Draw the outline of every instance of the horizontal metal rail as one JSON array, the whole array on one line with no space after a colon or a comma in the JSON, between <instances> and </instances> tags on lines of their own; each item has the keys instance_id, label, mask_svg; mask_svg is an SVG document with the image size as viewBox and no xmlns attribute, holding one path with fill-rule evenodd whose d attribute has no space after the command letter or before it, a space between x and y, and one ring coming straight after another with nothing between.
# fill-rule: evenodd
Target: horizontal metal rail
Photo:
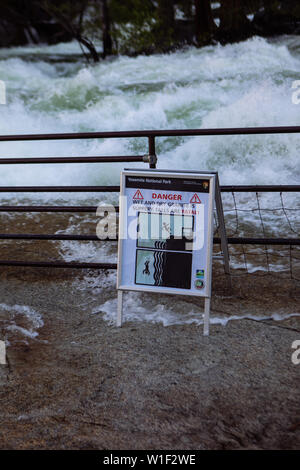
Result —
<instances>
[{"instance_id":1,"label":"horizontal metal rail","mask_svg":"<svg viewBox=\"0 0 300 470\"><path fill-rule=\"evenodd\" d=\"M239 238L228 237L227 239L229 244L236 245L263 245L294 246L300 246L300 238L255 238L237 237ZM214 243L221 243L221 238L214 238Z\"/></svg>"},{"instance_id":2,"label":"horizontal metal rail","mask_svg":"<svg viewBox=\"0 0 300 470\"><path fill-rule=\"evenodd\" d=\"M0 188L0 192L20 192L24 193L30 192L34 193L45 192L64 192L68 193L73 192L120 192L120 186L2 186Z\"/></svg>"},{"instance_id":3,"label":"horizontal metal rail","mask_svg":"<svg viewBox=\"0 0 300 470\"><path fill-rule=\"evenodd\" d=\"M0 142L39 141L85 139L126 138L148 138L148 155L141 156L84 156L62 157L10 157L0 158L0 164L12 164L101 163L130 162L141 162L148 163L150 168L156 168L155 137L218 136L239 135L288 134L300 133L300 126L286 126L284 127L264 127L204 129L168 130L152 130L109 132L94 132L47 134L5 135L0 137ZM87 193L97 193L120 192L119 186L1 186L0 193ZM116 269L117 265L113 263L90 263L51 261L52 262L14 261L0 260L0 266L37 267L50 267L80 269L84 268L99 269ZM50 212L89 213L96 212L96 206L22 206L16 205L12 206L4 205L0 207L0 212ZM49 234L0 234L0 240L53 240L100 241L96 235ZM300 186L296 185L242 186L231 186L221 186L221 192L300 192ZM267 239L263 238L229 238L227 243L235 245L243 244L256 245L273 245L300 246L300 239L292 238ZM214 238L214 243L220 244L220 238Z\"/></svg>"},{"instance_id":4,"label":"horizontal metal rail","mask_svg":"<svg viewBox=\"0 0 300 470\"><path fill-rule=\"evenodd\" d=\"M0 260L0 266L21 267L30 267L41 268L45 267L58 268L81 269L90 269L113 270L117 269L117 263L96 263L74 262L68 262L54 261L50 262L9 260ZM300 239L285 239L241 238L228 238L228 243L231 244L269 245L275 245L300 246ZM82 240L95 240L94 236L68 236L67 239ZM214 238L214 243L219 244L221 242L220 238ZM49 239L53 239L53 236L49 236ZM96 238L99 242L101 240ZM65 238L60 238L64 240Z\"/></svg>"},{"instance_id":5,"label":"horizontal metal rail","mask_svg":"<svg viewBox=\"0 0 300 470\"><path fill-rule=\"evenodd\" d=\"M0 234L0 240L44 240L61 241L65 240L74 241L102 241L95 235L81 235L59 234Z\"/></svg>"},{"instance_id":6,"label":"horizontal metal rail","mask_svg":"<svg viewBox=\"0 0 300 470\"><path fill-rule=\"evenodd\" d=\"M106 138L124 138L149 137L194 136L209 136L242 135L282 134L300 133L300 126L280 126L278 127L258 127L236 128L221 128L199 129L171 130L151 130L129 131L118 131L70 133L46 134L34 134L12 135L4 135L0 136L0 142L19 141L32 141L55 140L91 139Z\"/></svg>"},{"instance_id":7,"label":"horizontal metal rail","mask_svg":"<svg viewBox=\"0 0 300 470\"><path fill-rule=\"evenodd\" d=\"M65 240L72 241L112 241L110 242L117 241L117 239L107 239L103 240L98 238L97 235L54 234L7 234L0 234L0 240L40 240L61 241ZM241 244L258 245L277 245L300 246L300 238L249 238L242 237L234 238L228 237L227 239L229 244L237 245ZM215 236L214 241L215 244L220 244L221 239Z\"/></svg>"},{"instance_id":8,"label":"horizontal metal rail","mask_svg":"<svg viewBox=\"0 0 300 470\"><path fill-rule=\"evenodd\" d=\"M60 268L83 269L103 269L108 270L113 269L117 269L117 263L95 263L73 262L62 262L58 261L50 262L40 262L24 261L4 260L0 260L0 266L24 267L36 267L41 268L45 267Z\"/></svg>"},{"instance_id":9,"label":"horizontal metal rail","mask_svg":"<svg viewBox=\"0 0 300 470\"><path fill-rule=\"evenodd\" d=\"M234 185L229 185L227 186L221 186L220 188L221 192L300 192L300 185L238 185L240 186Z\"/></svg>"},{"instance_id":10,"label":"horizontal metal rail","mask_svg":"<svg viewBox=\"0 0 300 470\"><path fill-rule=\"evenodd\" d=\"M97 193L106 192L120 192L120 186L106 185L108 186L4 186L0 187L0 192L25 192L23 193L32 192L36 193L43 192L99 192ZM221 192L300 192L300 185L233 185L226 186L220 186Z\"/></svg>"},{"instance_id":11,"label":"horizontal metal rail","mask_svg":"<svg viewBox=\"0 0 300 470\"><path fill-rule=\"evenodd\" d=\"M0 207L0 212L15 212L28 213L32 212L51 213L96 213L97 209L97 206L37 206L39 205L33 206L8 206L4 205ZM116 205L115 208L117 213L119 209ZM105 209L105 205L103 208Z\"/></svg>"},{"instance_id":12,"label":"horizontal metal rail","mask_svg":"<svg viewBox=\"0 0 300 470\"><path fill-rule=\"evenodd\" d=\"M106 163L129 162L143 162L145 157L143 156L82 156L78 157L38 157L12 158L14 157L4 158L0 157L0 164L50 164L83 163Z\"/></svg>"}]
</instances>

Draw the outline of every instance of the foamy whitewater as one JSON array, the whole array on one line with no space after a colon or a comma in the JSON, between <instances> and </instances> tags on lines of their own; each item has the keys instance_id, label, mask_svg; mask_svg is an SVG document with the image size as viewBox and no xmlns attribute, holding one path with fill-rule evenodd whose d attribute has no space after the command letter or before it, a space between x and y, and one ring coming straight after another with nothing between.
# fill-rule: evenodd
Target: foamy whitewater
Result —
<instances>
[{"instance_id":1,"label":"foamy whitewater","mask_svg":"<svg viewBox=\"0 0 300 470\"><path fill-rule=\"evenodd\" d=\"M6 344L10 344L10 341L26 343L28 339L34 339L38 337L38 330L43 327L44 323L41 314L31 307L23 305L8 305L4 303L0 303L0 314L1 338L5 337Z\"/></svg>"},{"instance_id":2,"label":"foamy whitewater","mask_svg":"<svg viewBox=\"0 0 300 470\"><path fill-rule=\"evenodd\" d=\"M269 41L256 37L242 43L224 46L216 45L200 49L192 48L165 55L142 56L134 58L122 57L88 66L80 56L80 49L77 43L5 49L0 49L0 80L5 81L7 92L7 105L0 105L0 134L7 134L154 129L169 129L300 125L300 106L292 103L292 83L300 78L300 36L288 36ZM300 135L285 135L169 138L157 139L158 168L218 170L221 184L299 184L300 168ZM130 164L81 164L63 165L1 166L1 185L95 185L118 184L120 170ZM147 139L70 140L69 141L0 143L0 157L96 155L127 155L147 153ZM66 260L111 261L115 258L115 244L96 245L62 242L61 253ZM36 202L38 198L46 202L117 202L117 194L90 195L42 194L29 196ZM141 304L138 293L132 298L140 318L153 321L154 317L167 324L177 322L165 306L172 303L168 299L162 309L152 300L147 311ZM259 226L258 213L245 214L240 236L247 235L249 226L255 231ZM269 236L281 234L282 222L271 213L264 226ZM264 195L262 202L264 207L280 207L279 195ZM287 236L299 235L299 223L296 219L297 213L289 212L292 230ZM285 196L285 204L292 209L300 206L296 194ZM112 300L99 307L108 320L115 306ZM1 194L2 203L19 200L23 196ZM252 202L247 195L241 195L239 203L250 210ZM75 215L74 225L68 229L70 233L79 233ZM194 321L196 313L192 312L184 317L187 322ZM144 164L135 163L131 166L145 168ZM128 304L126 308L130 312L133 308ZM183 310L190 310L186 303Z\"/></svg>"},{"instance_id":3,"label":"foamy whitewater","mask_svg":"<svg viewBox=\"0 0 300 470\"><path fill-rule=\"evenodd\" d=\"M200 49L191 48L171 54L132 58L124 57L89 66L76 56L72 62L72 55L79 52L77 43L50 47L14 48L0 51L0 79L5 81L7 89L7 106L1 106L0 127L1 134L149 129L188 128L295 125L300 125L300 107L292 103L292 82L300 78L300 37L288 37L272 43L260 38L254 38L242 43L224 46L211 46ZM249 136L184 138L158 138L159 167L215 170L219 171L222 184L263 184L294 183L299 182L300 166L299 156L300 135ZM116 184L119 179L119 171L124 165L49 165L29 167L1 167L1 184L13 185L24 184ZM112 155L146 153L146 140L120 139L116 140L103 140L19 143L0 143L0 156Z\"/></svg>"}]
</instances>

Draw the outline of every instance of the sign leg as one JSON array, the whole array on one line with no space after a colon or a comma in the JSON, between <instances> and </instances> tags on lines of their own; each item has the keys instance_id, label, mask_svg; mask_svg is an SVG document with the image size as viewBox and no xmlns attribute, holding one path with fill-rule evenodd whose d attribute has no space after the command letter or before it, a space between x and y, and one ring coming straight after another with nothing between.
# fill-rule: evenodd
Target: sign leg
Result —
<instances>
[{"instance_id":1,"label":"sign leg","mask_svg":"<svg viewBox=\"0 0 300 470\"><path fill-rule=\"evenodd\" d=\"M117 327L121 327L122 325L122 320L123 302L123 292L122 290L118 290L117 305L117 320L116 325Z\"/></svg>"},{"instance_id":2,"label":"sign leg","mask_svg":"<svg viewBox=\"0 0 300 470\"><path fill-rule=\"evenodd\" d=\"M223 207L218 175L216 177L216 186L215 199L218 221L219 229L221 241L221 247L223 254L223 259L224 263L225 273L230 275L229 253L227 237L225 224Z\"/></svg>"},{"instance_id":3,"label":"sign leg","mask_svg":"<svg viewBox=\"0 0 300 470\"><path fill-rule=\"evenodd\" d=\"M209 332L210 314L210 303L211 299L209 298L205 298L205 303L204 322L204 326L203 335L205 336L209 336Z\"/></svg>"}]
</instances>

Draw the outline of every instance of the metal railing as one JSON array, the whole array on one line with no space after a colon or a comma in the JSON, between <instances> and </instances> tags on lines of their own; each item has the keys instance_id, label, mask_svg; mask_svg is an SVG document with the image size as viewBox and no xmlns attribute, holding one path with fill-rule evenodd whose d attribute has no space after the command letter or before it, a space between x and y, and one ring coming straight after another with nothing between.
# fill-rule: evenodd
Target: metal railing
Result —
<instances>
[{"instance_id":1,"label":"metal railing","mask_svg":"<svg viewBox=\"0 0 300 470\"><path fill-rule=\"evenodd\" d=\"M142 162L149 164L150 168L156 169L157 159L155 144L155 139L160 137L215 136L242 135L285 134L300 133L300 126L272 127L209 129L163 130L153 130L110 132L93 132L49 134L11 135L0 136L0 142L89 139L120 138L148 138L148 151L147 155L121 156L83 156L61 157L36 157L0 158L0 164L12 165L21 164L99 163ZM63 193L89 193L119 192L119 186L1 186L0 193ZM38 262L28 261L0 260L0 266L54 267L79 269L83 268L100 269L116 269L117 265L113 263L96 263L49 261ZM11 205L0 205L0 212L21 212L26 213L30 212L53 213L96 213L97 206L55 206L33 205L27 206ZM60 241L64 240L75 241L101 241L96 235L44 234L0 234L0 240L45 240ZM262 238L228 237L228 243L234 245L242 244L257 245L273 245L300 246L300 238ZM300 185L238 186L221 186L221 192L300 192ZM214 243L219 244L221 239L214 237Z\"/></svg>"}]
</instances>

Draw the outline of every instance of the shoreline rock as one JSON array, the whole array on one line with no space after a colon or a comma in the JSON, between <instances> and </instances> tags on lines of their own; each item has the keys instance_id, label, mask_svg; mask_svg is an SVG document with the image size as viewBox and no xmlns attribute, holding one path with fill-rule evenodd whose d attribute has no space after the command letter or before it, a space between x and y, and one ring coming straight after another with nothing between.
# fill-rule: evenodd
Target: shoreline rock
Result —
<instances>
[{"instance_id":1,"label":"shoreline rock","mask_svg":"<svg viewBox=\"0 0 300 470\"><path fill-rule=\"evenodd\" d=\"M184 324L165 327L157 323L127 322L119 329L104 322L100 314L92 314L93 308L106 299L90 297L88 288L78 290L78 283L74 283L75 273L58 273L57 277L28 270L1 270L0 296L8 304L27 304L43 315L44 326L39 329L39 336L24 343L19 338L7 348L9 366L1 376L0 449L245 449L300 449L299 367L291 362L291 343L300 337L300 318L294 317L281 322L246 320L229 322L226 327L212 324L210 337L202 337L202 326ZM216 280L212 306L214 316L227 311L233 314L287 311L294 312L299 300L299 291L294 283L265 279L259 281L244 278L234 282L233 290L224 287L224 279ZM115 294L114 285L104 296L109 297ZM256 286L256 296L252 295Z\"/></svg>"}]
</instances>

